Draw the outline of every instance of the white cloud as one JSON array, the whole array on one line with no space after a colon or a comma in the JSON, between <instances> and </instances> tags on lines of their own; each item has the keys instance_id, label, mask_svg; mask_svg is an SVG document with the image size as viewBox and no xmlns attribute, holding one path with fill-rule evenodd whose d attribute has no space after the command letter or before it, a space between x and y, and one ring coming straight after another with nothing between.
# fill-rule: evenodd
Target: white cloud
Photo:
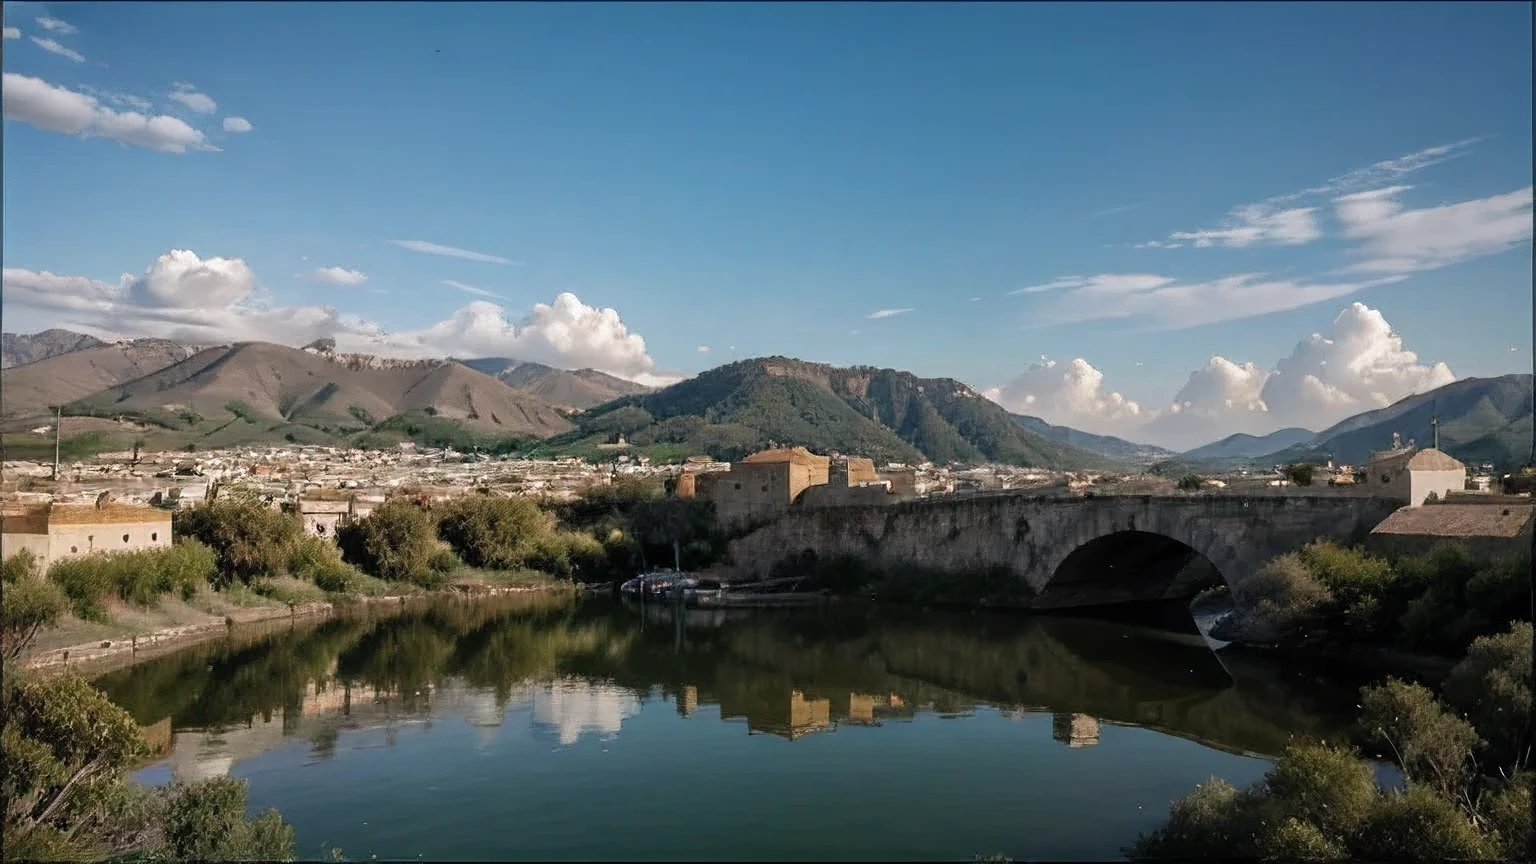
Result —
<instances>
[{"instance_id":1,"label":"white cloud","mask_svg":"<svg viewBox=\"0 0 1536 864\"><path fill-rule=\"evenodd\" d=\"M420 240L388 240L389 243L414 252L459 258L486 263L509 265L521 263L501 257Z\"/></svg>"},{"instance_id":2,"label":"white cloud","mask_svg":"<svg viewBox=\"0 0 1536 864\"><path fill-rule=\"evenodd\" d=\"M443 280L443 284L461 291L479 296L504 299L503 295L498 294L482 288L455 280Z\"/></svg>"},{"instance_id":3,"label":"white cloud","mask_svg":"<svg viewBox=\"0 0 1536 864\"><path fill-rule=\"evenodd\" d=\"M1134 244L1132 248L1178 248L1186 241L1199 248L1217 246L1240 248L1261 245L1303 245L1323 237L1317 221L1318 208L1314 206L1288 206L1391 182L1412 173L1461 155L1479 139L1469 139L1449 144L1432 147L1394 159L1384 160L1333 178L1317 186L1233 208L1217 228L1173 232L1168 240Z\"/></svg>"},{"instance_id":4,"label":"white cloud","mask_svg":"<svg viewBox=\"0 0 1536 864\"><path fill-rule=\"evenodd\" d=\"M893 308L891 309L882 309L874 311L867 316L870 319L882 319L892 317L913 311L911 308Z\"/></svg>"},{"instance_id":5,"label":"white cloud","mask_svg":"<svg viewBox=\"0 0 1536 864\"><path fill-rule=\"evenodd\" d=\"M230 116L223 119L222 127L225 132L239 134L247 133L253 130L254 126L246 118L238 116Z\"/></svg>"},{"instance_id":6,"label":"white cloud","mask_svg":"<svg viewBox=\"0 0 1536 864\"><path fill-rule=\"evenodd\" d=\"M168 98L181 104L190 110L200 114L210 114L217 110L217 102L206 94L197 91L193 85L183 82L176 82Z\"/></svg>"},{"instance_id":7,"label":"white cloud","mask_svg":"<svg viewBox=\"0 0 1536 864\"><path fill-rule=\"evenodd\" d=\"M21 35L19 28L9 26L5 26L3 29L3 38L7 40L19 39Z\"/></svg>"},{"instance_id":8,"label":"white cloud","mask_svg":"<svg viewBox=\"0 0 1536 864\"><path fill-rule=\"evenodd\" d=\"M1060 292L1046 301L1039 318L1045 325L1120 318L1150 318L1166 329L1179 329L1295 309L1344 296L1364 289L1403 280L1403 275L1384 276L1372 279L1319 282L1271 278L1259 273L1234 275L1201 282L1181 283L1171 277L1146 274L1105 274L1089 277L1069 277L1014 293Z\"/></svg>"},{"instance_id":9,"label":"white cloud","mask_svg":"<svg viewBox=\"0 0 1536 864\"><path fill-rule=\"evenodd\" d=\"M48 52L65 58L77 63L83 63L86 58L79 52L69 48L52 39L33 36L29 39L44 50Z\"/></svg>"},{"instance_id":10,"label":"white cloud","mask_svg":"<svg viewBox=\"0 0 1536 864\"><path fill-rule=\"evenodd\" d=\"M710 352L710 347L706 345L700 345L697 349L697 353L706 354Z\"/></svg>"},{"instance_id":11,"label":"white cloud","mask_svg":"<svg viewBox=\"0 0 1536 864\"><path fill-rule=\"evenodd\" d=\"M47 31L64 35L69 35L79 32L76 27L60 19L50 16L43 16L35 19L37 24Z\"/></svg>"},{"instance_id":12,"label":"white cloud","mask_svg":"<svg viewBox=\"0 0 1536 864\"><path fill-rule=\"evenodd\" d=\"M1153 407L1142 405L1106 388L1103 373L1081 358L1064 364L1043 359L1009 384L982 393L1010 410L1083 430L1185 450L1241 432L1262 435L1291 426L1320 431L1354 414L1390 405L1400 399L1451 383L1456 377L1444 363L1422 363L1378 311L1356 302L1342 309L1325 332L1303 340L1271 369L1216 356L1191 374L1168 405Z\"/></svg>"},{"instance_id":13,"label":"white cloud","mask_svg":"<svg viewBox=\"0 0 1536 864\"><path fill-rule=\"evenodd\" d=\"M6 118L18 120L43 130L87 137L111 138L127 144L166 153L182 153L188 150L216 151L203 134L180 119L164 115L148 116L132 111L121 112L102 105L95 97L53 85L41 79L7 72L3 74L3 113Z\"/></svg>"},{"instance_id":14,"label":"white cloud","mask_svg":"<svg viewBox=\"0 0 1536 864\"><path fill-rule=\"evenodd\" d=\"M1103 387L1104 374L1085 360L1079 358L1065 363L1046 359L1032 366L1010 383L983 391L982 395L1016 413L1040 417L1050 422L1098 434L1113 434L1145 422L1145 414L1140 405L1117 392L1106 392Z\"/></svg>"},{"instance_id":15,"label":"white cloud","mask_svg":"<svg viewBox=\"0 0 1536 864\"><path fill-rule=\"evenodd\" d=\"M1529 186L1512 192L1448 205L1413 210L1405 209L1397 197L1412 187L1396 186L1338 197L1335 202L1337 217L1344 226L1344 236L1360 241L1359 253L1367 258L1345 269L1351 272L1384 273L1408 273L1432 269L1507 250L1532 239L1533 188Z\"/></svg>"},{"instance_id":16,"label":"white cloud","mask_svg":"<svg viewBox=\"0 0 1536 864\"><path fill-rule=\"evenodd\" d=\"M304 275L311 280L341 286L356 286L365 283L368 277L359 270L343 268L338 266L329 266L315 269Z\"/></svg>"},{"instance_id":17,"label":"white cloud","mask_svg":"<svg viewBox=\"0 0 1536 864\"><path fill-rule=\"evenodd\" d=\"M630 331L615 309L589 307L573 294L560 293L552 304L537 304L520 322L509 321L498 306L484 301L473 301L445 320L415 331L390 332L356 315L345 314L330 306L274 306L264 302L258 279L241 258L203 258L188 250L174 250L159 257L140 275L125 275L116 282L5 267L2 299L9 319L39 327L60 326L119 336L158 336L199 344L225 344L235 341L267 341L297 346L324 337L334 337L342 350L406 357L503 356L566 368L593 368L645 384L666 384L680 378L657 370L641 336Z\"/></svg>"}]
</instances>

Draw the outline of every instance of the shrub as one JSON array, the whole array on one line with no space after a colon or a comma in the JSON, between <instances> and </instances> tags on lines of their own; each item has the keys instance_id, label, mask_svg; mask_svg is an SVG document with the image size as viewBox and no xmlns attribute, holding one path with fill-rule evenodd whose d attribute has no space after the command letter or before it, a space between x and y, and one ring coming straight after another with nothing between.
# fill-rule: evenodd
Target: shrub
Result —
<instances>
[{"instance_id":1,"label":"shrub","mask_svg":"<svg viewBox=\"0 0 1536 864\"><path fill-rule=\"evenodd\" d=\"M7 662L17 659L24 653L41 630L54 626L68 608L68 600L58 586L44 580L38 575L36 559L28 549L4 558L3 567L3 591L0 595L0 660Z\"/></svg>"},{"instance_id":2,"label":"shrub","mask_svg":"<svg viewBox=\"0 0 1536 864\"><path fill-rule=\"evenodd\" d=\"M1494 858L1493 845L1480 836L1470 821L1454 804L1420 787L1412 787L1405 793L1392 793L1380 796L1350 844L1354 857L1377 861L1436 861Z\"/></svg>"},{"instance_id":3,"label":"shrub","mask_svg":"<svg viewBox=\"0 0 1536 864\"><path fill-rule=\"evenodd\" d=\"M1281 758L1267 774L1264 783L1269 794L1282 803L1288 814L1318 828L1329 839L1345 837L1365 819L1377 794L1372 768L1350 751L1321 744L1292 744L1286 748Z\"/></svg>"},{"instance_id":4,"label":"shrub","mask_svg":"<svg viewBox=\"0 0 1536 864\"><path fill-rule=\"evenodd\" d=\"M169 792L164 823L164 853L174 860L254 860L293 861L294 829L272 808L253 821L245 817L247 792L246 781L225 777L218 777L192 784L173 787Z\"/></svg>"},{"instance_id":5,"label":"shrub","mask_svg":"<svg viewBox=\"0 0 1536 864\"><path fill-rule=\"evenodd\" d=\"M1211 858L1256 858L1257 852L1253 839L1260 820L1262 798L1255 789L1239 790L1226 781L1213 777L1208 782L1172 804L1167 821L1150 833L1141 836L1122 852L1131 859L1162 858L1196 859Z\"/></svg>"},{"instance_id":6,"label":"shrub","mask_svg":"<svg viewBox=\"0 0 1536 864\"><path fill-rule=\"evenodd\" d=\"M163 595L173 592L188 600L203 586L216 578L218 561L211 549L194 540L186 540L167 547L120 552L102 553L59 559L50 566L47 577L62 589L77 616L86 620L105 621L107 614L105 602L111 596L144 607L154 606Z\"/></svg>"},{"instance_id":7,"label":"shrub","mask_svg":"<svg viewBox=\"0 0 1536 864\"><path fill-rule=\"evenodd\" d=\"M1334 613L1343 612L1345 623L1353 629L1368 631L1377 628L1381 599L1392 589L1397 577L1388 561L1355 548L1342 546L1327 540L1319 540L1307 545L1299 553L1301 559L1318 581L1328 589L1334 598Z\"/></svg>"},{"instance_id":8,"label":"shrub","mask_svg":"<svg viewBox=\"0 0 1536 864\"><path fill-rule=\"evenodd\" d=\"M339 593L359 590L365 577L357 568L345 562L336 544L316 536L305 536L297 542L290 553L287 563L287 571L298 579L311 582L326 592Z\"/></svg>"},{"instance_id":9,"label":"shrub","mask_svg":"<svg viewBox=\"0 0 1536 864\"><path fill-rule=\"evenodd\" d=\"M1444 685L1447 700L1463 711L1488 742L1490 757L1500 766L1531 767L1532 723L1533 628L1531 622L1519 622L1504 633L1475 639L1465 657L1453 668Z\"/></svg>"},{"instance_id":10,"label":"shrub","mask_svg":"<svg viewBox=\"0 0 1536 864\"><path fill-rule=\"evenodd\" d=\"M538 546L554 532L554 517L542 510L530 499L478 495L460 498L445 508L439 519L438 528L441 538L450 544L459 557L469 566L496 569L514 569L522 567Z\"/></svg>"},{"instance_id":11,"label":"shrub","mask_svg":"<svg viewBox=\"0 0 1536 864\"><path fill-rule=\"evenodd\" d=\"M1533 779L1536 775L1529 771L1522 771L1498 788L1484 794L1480 802L1481 815L1492 834L1496 837L1504 857L1510 860L1536 860L1536 849L1532 849L1533 839Z\"/></svg>"},{"instance_id":12,"label":"shrub","mask_svg":"<svg viewBox=\"0 0 1536 864\"><path fill-rule=\"evenodd\" d=\"M435 519L426 509L410 501L395 499L380 505L367 517L337 530L337 540L346 561L378 577L393 581L409 581L428 587L441 584L446 560L438 545Z\"/></svg>"},{"instance_id":13,"label":"shrub","mask_svg":"<svg viewBox=\"0 0 1536 864\"><path fill-rule=\"evenodd\" d=\"M1285 470L1285 476L1295 485L1304 487L1312 485L1316 467L1307 463L1289 465Z\"/></svg>"},{"instance_id":14,"label":"shrub","mask_svg":"<svg viewBox=\"0 0 1536 864\"><path fill-rule=\"evenodd\" d=\"M1432 692L1422 686L1389 679L1385 684L1363 688L1361 692L1362 715L1360 725L1368 738L1394 755L1410 782L1424 785L1445 796L1452 797L1471 780L1472 755L1480 740L1472 724L1447 712Z\"/></svg>"},{"instance_id":15,"label":"shrub","mask_svg":"<svg viewBox=\"0 0 1536 864\"><path fill-rule=\"evenodd\" d=\"M232 578L248 583L252 578L282 573L293 548L304 535L301 521L295 516L277 511L257 501L246 499L230 499L216 501L176 512L173 529L178 536L194 538L209 546L216 553L218 565L215 587L223 587Z\"/></svg>"},{"instance_id":16,"label":"shrub","mask_svg":"<svg viewBox=\"0 0 1536 864\"><path fill-rule=\"evenodd\" d=\"M1268 561L1253 577L1235 586L1231 597L1245 638L1257 641L1273 641L1321 618L1334 602L1333 593L1316 578L1299 555L1287 554Z\"/></svg>"},{"instance_id":17,"label":"shrub","mask_svg":"<svg viewBox=\"0 0 1536 864\"><path fill-rule=\"evenodd\" d=\"M1191 474L1187 474L1180 478L1176 484L1178 489L1184 491L1199 491L1203 485L1203 480L1199 475Z\"/></svg>"},{"instance_id":18,"label":"shrub","mask_svg":"<svg viewBox=\"0 0 1536 864\"><path fill-rule=\"evenodd\" d=\"M549 535L541 540L533 552L526 560L527 566L556 578L584 580L595 578L605 572L608 561L608 553L601 542L584 533L563 531Z\"/></svg>"}]
</instances>

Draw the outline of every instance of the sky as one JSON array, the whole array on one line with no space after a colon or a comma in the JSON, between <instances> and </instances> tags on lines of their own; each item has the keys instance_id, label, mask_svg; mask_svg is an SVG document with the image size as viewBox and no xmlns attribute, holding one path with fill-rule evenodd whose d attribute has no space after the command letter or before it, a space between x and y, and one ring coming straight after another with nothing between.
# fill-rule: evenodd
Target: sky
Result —
<instances>
[{"instance_id":1,"label":"sky","mask_svg":"<svg viewBox=\"0 0 1536 864\"><path fill-rule=\"evenodd\" d=\"M1530 3L867 4L4 3L4 330L27 333L55 325L108 337L163 336L203 345L255 339L297 345L332 335L341 349L401 356L507 356L663 384L739 358L774 355L959 378L1010 409L1077 428L1182 449L1237 433L1327 425L1459 378L1532 370L1532 16Z\"/></svg>"}]
</instances>

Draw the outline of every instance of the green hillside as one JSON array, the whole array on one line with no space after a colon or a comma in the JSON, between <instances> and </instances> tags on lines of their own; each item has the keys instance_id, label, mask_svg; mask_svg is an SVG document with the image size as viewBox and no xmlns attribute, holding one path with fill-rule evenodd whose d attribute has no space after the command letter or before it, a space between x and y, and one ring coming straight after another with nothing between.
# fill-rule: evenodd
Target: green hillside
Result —
<instances>
[{"instance_id":1,"label":"green hillside","mask_svg":"<svg viewBox=\"0 0 1536 864\"><path fill-rule=\"evenodd\" d=\"M993 462L1054 468L1100 467L1110 459L1046 439L1020 426L1006 411L954 379L925 379L896 370L867 367L841 368L772 356L729 364L659 391L620 398L580 415L576 431L550 439L543 450L578 454L612 442L621 434L642 452L679 454L704 453L730 460L772 445L800 445L819 452L835 451L870 457L878 461Z\"/></svg>"}]
</instances>

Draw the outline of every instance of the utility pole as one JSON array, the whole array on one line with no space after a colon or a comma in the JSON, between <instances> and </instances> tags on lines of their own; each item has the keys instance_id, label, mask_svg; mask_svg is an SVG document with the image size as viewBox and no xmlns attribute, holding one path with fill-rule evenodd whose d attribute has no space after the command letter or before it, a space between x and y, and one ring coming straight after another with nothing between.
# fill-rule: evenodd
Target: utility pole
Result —
<instances>
[{"instance_id":1,"label":"utility pole","mask_svg":"<svg viewBox=\"0 0 1536 864\"><path fill-rule=\"evenodd\" d=\"M52 480L56 482L59 481L61 441L61 431L62 405L58 405L54 407L56 413L56 417L54 426L55 430L55 455L52 474Z\"/></svg>"}]
</instances>

